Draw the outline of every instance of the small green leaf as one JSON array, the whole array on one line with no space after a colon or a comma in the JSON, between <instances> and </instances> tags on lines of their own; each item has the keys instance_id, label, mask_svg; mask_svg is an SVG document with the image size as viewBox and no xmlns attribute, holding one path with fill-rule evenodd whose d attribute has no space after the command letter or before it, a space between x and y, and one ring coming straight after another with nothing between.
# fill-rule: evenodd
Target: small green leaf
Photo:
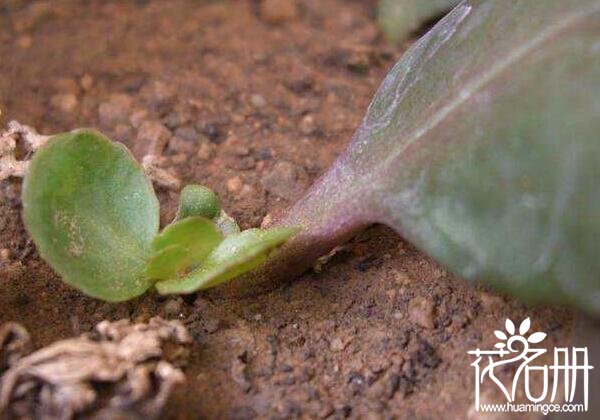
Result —
<instances>
[{"instance_id":1,"label":"small green leaf","mask_svg":"<svg viewBox=\"0 0 600 420\"><path fill-rule=\"evenodd\" d=\"M187 250L185 247L178 245L170 245L155 253L149 261L146 270L146 277L150 279L166 279L174 277L182 266L182 261L186 259L187 254Z\"/></svg>"},{"instance_id":2,"label":"small green leaf","mask_svg":"<svg viewBox=\"0 0 600 420\"><path fill-rule=\"evenodd\" d=\"M201 262L222 240L222 236L212 221L200 216L186 218L167 226L153 241L153 249L155 253L149 261L146 273L149 278L158 279L165 279L175 276L178 272Z\"/></svg>"},{"instance_id":3,"label":"small green leaf","mask_svg":"<svg viewBox=\"0 0 600 420\"><path fill-rule=\"evenodd\" d=\"M218 216L220 211L220 207L218 199L215 193L208 188L200 185L192 184L183 188L180 194L179 206L175 220L181 220L187 217L196 216L201 216L212 219Z\"/></svg>"},{"instance_id":4,"label":"small green leaf","mask_svg":"<svg viewBox=\"0 0 600 420\"><path fill-rule=\"evenodd\" d=\"M460 0L380 0L378 8L378 24L388 41L397 44L405 40L425 23L446 12L459 3Z\"/></svg>"},{"instance_id":5,"label":"small green leaf","mask_svg":"<svg viewBox=\"0 0 600 420\"><path fill-rule=\"evenodd\" d=\"M180 293L190 293L215 286L238 276L255 268L265 261L271 251L282 244L299 230L296 228L274 228L266 230L251 229L226 237L201 264L203 265L182 279L176 279L159 282L155 285L160 294Z\"/></svg>"},{"instance_id":6,"label":"small green leaf","mask_svg":"<svg viewBox=\"0 0 600 420\"><path fill-rule=\"evenodd\" d=\"M34 155L24 181L23 194L24 222L41 255L62 277L64 281L91 296L109 301L123 301L144 293L152 284L144 275L146 261L151 253L151 245L159 226L159 205L151 185L140 166L123 145L114 143L99 133L89 130L79 130L55 136Z\"/></svg>"}]
</instances>

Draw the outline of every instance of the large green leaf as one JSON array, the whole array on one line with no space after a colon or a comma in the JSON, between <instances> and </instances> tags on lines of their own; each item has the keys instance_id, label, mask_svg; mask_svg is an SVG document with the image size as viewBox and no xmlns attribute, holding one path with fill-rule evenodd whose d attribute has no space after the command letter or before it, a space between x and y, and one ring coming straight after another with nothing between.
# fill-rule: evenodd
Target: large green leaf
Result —
<instances>
[{"instance_id":1,"label":"large green leaf","mask_svg":"<svg viewBox=\"0 0 600 420\"><path fill-rule=\"evenodd\" d=\"M91 130L80 130L55 136L34 156L24 181L23 200L25 224L35 242L42 257L70 284L91 296L110 301L122 301L141 294L153 284L144 275L146 260L150 256L152 241L158 231L159 220L158 203L152 188L141 167L124 147Z\"/></svg>"},{"instance_id":2,"label":"large green leaf","mask_svg":"<svg viewBox=\"0 0 600 420\"><path fill-rule=\"evenodd\" d=\"M385 78L353 140L328 173L290 211L280 224L301 226L304 230L283 247L267 267L267 274L301 269L309 259L324 253L369 223L379 222L387 224L465 279L482 280L530 300L573 304L600 315L600 67L600 0L476 0L462 2L406 53Z\"/></svg>"}]
</instances>

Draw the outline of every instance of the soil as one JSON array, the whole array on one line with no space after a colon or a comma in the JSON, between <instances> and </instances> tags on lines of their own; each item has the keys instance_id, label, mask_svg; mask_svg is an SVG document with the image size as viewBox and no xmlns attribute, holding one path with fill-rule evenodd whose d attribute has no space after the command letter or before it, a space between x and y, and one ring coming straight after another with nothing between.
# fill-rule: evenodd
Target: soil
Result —
<instances>
[{"instance_id":1,"label":"soil","mask_svg":"<svg viewBox=\"0 0 600 420\"><path fill-rule=\"evenodd\" d=\"M129 146L139 158L150 151L162 150L164 168L184 181L205 184L217 191L226 210L246 228L276 217L321 174L348 142L381 79L408 45L392 47L384 42L375 25L375 1L303 0L292 2L238 0L104 1L99 0L43 1L4 0L0 6L0 103L2 127L13 118L46 134L67 131L80 126L93 126ZM129 303L109 304L90 299L65 285L38 256L20 218L20 180L0 182L0 322L15 320L28 327L38 347L86 331L102 319L146 320L155 315L182 320L195 338L186 370L187 384L176 391L168 405L166 418L475 418L473 369L466 351L495 345L494 329L503 329L505 317L519 321L531 316L533 330L548 332L547 346L568 345L572 332L573 314L561 308L533 307L455 278L386 227L375 226L358 237L317 272L311 271L267 294L245 299L222 298L209 293L165 299L150 293ZM173 218L178 192L158 187L163 224Z\"/></svg>"}]
</instances>

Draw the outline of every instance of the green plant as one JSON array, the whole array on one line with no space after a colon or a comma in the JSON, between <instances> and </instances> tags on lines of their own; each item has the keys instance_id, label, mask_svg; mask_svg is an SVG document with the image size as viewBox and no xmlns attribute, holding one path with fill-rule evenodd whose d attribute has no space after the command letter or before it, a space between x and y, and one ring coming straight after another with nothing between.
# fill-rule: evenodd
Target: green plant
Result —
<instances>
[{"instance_id":1,"label":"green plant","mask_svg":"<svg viewBox=\"0 0 600 420\"><path fill-rule=\"evenodd\" d=\"M160 292L187 292L211 286L261 265L261 269L226 286L237 292L252 292L281 278L298 273L367 226L384 222L464 279L486 282L528 300L572 304L598 316L600 309L600 144L597 138L600 128L600 57L597 30L600 19L600 0L481 0L463 1L408 50L383 81L349 147L326 173L278 223L284 230L235 232L221 241L219 235L236 230L230 219L213 205L190 206L182 203L181 213L206 212L177 221L156 239L158 220L156 199L142 173L125 150L88 131L58 136L35 157L24 185L25 221L41 252L65 279L88 293L114 301L138 295L155 283ZM267 252L297 231L284 226L297 226L302 229L264 263ZM206 239L202 244L186 239L201 236ZM207 223L207 210L214 219ZM89 139L77 144L75 138Z\"/></svg>"},{"instance_id":2,"label":"green plant","mask_svg":"<svg viewBox=\"0 0 600 420\"><path fill-rule=\"evenodd\" d=\"M270 284L274 278L304 270L311 262L372 223L385 223L462 278L486 282L530 301L567 303L600 315L600 173L600 50L598 46L598 25L600 21L600 0L486 0L462 2L405 53L383 81L349 147L333 166L287 214L278 224L303 227L301 232L289 242L254 277L228 286L238 292L246 292L244 285L251 284L253 288Z\"/></svg>"},{"instance_id":3,"label":"green plant","mask_svg":"<svg viewBox=\"0 0 600 420\"><path fill-rule=\"evenodd\" d=\"M296 232L297 228L252 229L240 232L236 223L220 209L216 195L205 187L190 185L182 190L176 219L159 233L159 205L151 185L140 166L123 145L116 143L89 129L53 136L34 156L24 181L23 193L24 221L42 256L62 277L66 282L91 296L110 301L122 301L138 296L153 286L161 293L188 293L217 285L255 267L266 259L267 255Z\"/></svg>"}]
</instances>

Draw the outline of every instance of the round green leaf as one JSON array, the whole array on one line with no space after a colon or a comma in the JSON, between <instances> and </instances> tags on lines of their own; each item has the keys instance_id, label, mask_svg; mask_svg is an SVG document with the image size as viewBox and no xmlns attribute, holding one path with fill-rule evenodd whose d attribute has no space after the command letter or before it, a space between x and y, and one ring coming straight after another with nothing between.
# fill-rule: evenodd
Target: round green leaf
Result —
<instances>
[{"instance_id":1,"label":"round green leaf","mask_svg":"<svg viewBox=\"0 0 600 420\"><path fill-rule=\"evenodd\" d=\"M111 141L99 133L91 130L79 130L53 137L33 158L24 182L23 194L24 222L41 255L62 277L64 281L91 296L110 301L123 301L141 294L152 284L144 275L146 261L151 253L151 245L159 227L159 205L151 185L142 168L123 145Z\"/></svg>"},{"instance_id":2,"label":"round green leaf","mask_svg":"<svg viewBox=\"0 0 600 420\"><path fill-rule=\"evenodd\" d=\"M297 232L298 228L273 228L267 230L251 229L226 237L203 262L201 267L181 279L176 279L159 282L155 285L160 294L182 293L190 293L212 287L234 278L255 268L265 261L271 251L280 245Z\"/></svg>"}]
</instances>

